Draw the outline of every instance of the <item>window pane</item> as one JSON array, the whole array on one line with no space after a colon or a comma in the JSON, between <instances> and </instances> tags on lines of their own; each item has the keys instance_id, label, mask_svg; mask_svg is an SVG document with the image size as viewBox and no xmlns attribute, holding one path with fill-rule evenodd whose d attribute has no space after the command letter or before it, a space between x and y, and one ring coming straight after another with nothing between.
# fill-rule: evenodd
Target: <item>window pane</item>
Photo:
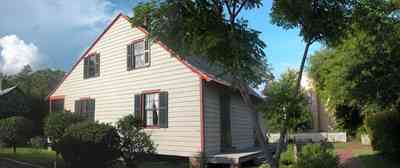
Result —
<instances>
[{"instance_id":1,"label":"window pane","mask_svg":"<svg viewBox=\"0 0 400 168\"><path fill-rule=\"evenodd\" d=\"M147 126L152 126L159 125L159 94L157 93L153 94L146 94L145 97L145 106L146 118Z\"/></svg>"},{"instance_id":2,"label":"window pane","mask_svg":"<svg viewBox=\"0 0 400 168\"><path fill-rule=\"evenodd\" d=\"M135 66L137 67L141 67L145 65L145 55L143 54L138 54L140 55L135 55Z\"/></svg>"},{"instance_id":3,"label":"window pane","mask_svg":"<svg viewBox=\"0 0 400 168\"><path fill-rule=\"evenodd\" d=\"M145 65L145 55L144 57L145 50L144 52L145 48L145 44L144 41L140 41L142 42L135 43L134 48L135 52L134 50L135 56L135 67L141 67Z\"/></svg>"}]
</instances>

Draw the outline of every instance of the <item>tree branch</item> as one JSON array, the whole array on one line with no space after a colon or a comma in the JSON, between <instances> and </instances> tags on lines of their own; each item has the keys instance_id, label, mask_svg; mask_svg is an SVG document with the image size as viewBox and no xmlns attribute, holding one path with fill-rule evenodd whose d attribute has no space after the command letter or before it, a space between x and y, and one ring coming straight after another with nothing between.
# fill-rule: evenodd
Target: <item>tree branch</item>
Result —
<instances>
[{"instance_id":1,"label":"tree branch","mask_svg":"<svg viewBox=\"0 0 400 168\"><path fill-rule=\"evenodd\" d=\"M245 0L241 5L238 10L238 12L237 10L235 15L237 15L239 14L242 9L248 1L249 0ZM237 16L235 16L235 17L236 17Z\"/></svg>"}]
</instances>

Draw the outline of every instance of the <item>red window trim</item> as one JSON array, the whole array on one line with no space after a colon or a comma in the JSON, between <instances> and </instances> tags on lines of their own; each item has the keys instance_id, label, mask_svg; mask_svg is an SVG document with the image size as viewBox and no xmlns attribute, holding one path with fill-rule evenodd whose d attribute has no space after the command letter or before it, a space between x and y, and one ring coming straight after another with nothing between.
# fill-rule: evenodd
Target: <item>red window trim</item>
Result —
<instances>
[{"instance_id":1,"label":"red window trim","mask_svg":"<svg viewBox=\"0 0 400 168\"><path fill-rule=\"evenodd\" d=\"M100 53L96 51L97 52L93 52L88 54L83 58L87 58L96 56L96 55Z\"/></svg>"},{"instance_id":2,"label":"red window trim","mask_svg":"<svg viewBox=\"0 0 400 168\"><path fill-rule=\"evenodd\" d=\"M61 96L53 96L49 97L49 99L50 101L55 100L65 99L65 96L63 95L59 95Z\"/></svg>"},{"instance_id":3,"label":"red window trim","mask_svg":"<svg viewBox=\"0 0 400 168\"><path fill-rule=\"evenodd\" d=\"M80 97L79 100L89 100L94 98L88 97Z\"/></svg>"},{"instance_id":4,"label":"red window trim","mask_svg":"<svg viewBox=\"0 0 400 168\"><path fill-rule=\"evenodd\" d=\"M144 37L142 38L133 40L129 43L127 44L129 45L141 42L145 41L146 37Z\"/></svg>"},{"instance_id":5,"label":"red window trim","mask_svg":"<svg viewBox=\"0 0 400 168\"><path fill-rule=\"evenodd\" d=\"M142 94L148 94L155 93L159 93L162 91L159 89L153 89L151 90L146 90L142 91Z\"/></svg>"}]
</instances>

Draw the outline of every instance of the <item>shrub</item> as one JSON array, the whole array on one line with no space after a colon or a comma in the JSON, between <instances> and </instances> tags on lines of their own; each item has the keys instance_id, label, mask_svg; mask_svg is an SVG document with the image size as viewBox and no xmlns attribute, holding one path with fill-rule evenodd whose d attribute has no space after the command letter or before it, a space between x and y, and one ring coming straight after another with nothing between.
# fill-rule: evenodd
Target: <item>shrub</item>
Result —
<instances>
[{"instance_id":1,"label":"shrub","mask_svg":"<svg viewBox=\"0 0 400 168\"><path fill-rule=\"evenodd\" d=\"M400 128L400 112L387 112L380 112L367 117L366 122L367 126L367 130L371 140L371 144L374 150L376 150L384 154L388 154L394 156L400 156L400 136L399 132Z\"/></svg>"},{"instance_id":2,"label":"shrub","mask_svg":"<svg viewBox=\"0 0 400 168\"><path fill-rule=\"evenodd\" d=\"M42 149L46 147L47 146L47 142L46 138L37 136L32 138L31 138L29 142L29 144L30 144L32 148L38 149Z\"/></svg>"},{"instance_id":3,"label":"shrub","mask_svg":"<svg viewBox=\"0 0 400 168\"><path fill-rule=\"evenodd\" d=\"M116 159L120 157L119 146L120 148L120 138L116 129L110 125L92 122L82 122L77 124L73 125L66 130L63 137L59 142L59 148L60 152L68 167L75 168L85 168L89 167L104 168L113 164Z\"/></svg>"},{"instance_id":4,"label":"shrub","mask_svg":"<svg viewBox=\"0 0 400 168\"><path fill-rule=\"evenodd\" d=\"M289 167L293 165L295 161L294 160L294 152L293 150L294 144L288 144L287 149L285 152L281 153L280 161L280 165L287 167Z\"/></svg>"},{"instance_id":5,"label":"shrub","mask_svg":"<svg viewBox=\"0 0 400 168\"><path fill-rule=\"evenodd\" d=\"M265 163L261 164L258 168L271 168L271 166L269 164Z\"/></svg>"},{"instance_id":6,"label":"shrub","mask_svg":"<svg viewBox=\"0 0 400 168\"><path fill-rule=\"evenodd\" d=\"M338 158L335 153L331 146L326 145L314 144L308 144L303 147L299 155L298 161L295 165L296 168L337 168L338 166Z\"/></svg>"},{"instance_id":7,"label":"shrub","mask_svg":"<svg viewBox=\"0 0 400 168\"><path fill-rule=\"evenodd\" d=\"M65 130L72 125L85 120L80 116L76 114L68 112L64 112L64 113L60 112L56 112L54 113L50 113L45 120L44 131L45 135L48 137L51 142L51 146L53 150L59 153L58 147L58 143L64 134Z\"/></svg>"},{"instance_id":8,"label":"shrub","mask_svg":"<svg viewBox=\"0 0 400 168\"><path fill-rule=\"evenodd\" d=\"M150 138L150 136L145 133L141 125L140 120L136 119L133 115L128 115L117 122L118 131L121 136L121 150L122 156L128 167L137 167L137 162L155 152L155 148L154 144Z\"/></svg>"},{"instance_id":9,"label":"shrub","mask_svg":"<svg viewBox=\"0 0 400 168\"><path fill-rule=\"evenodd\" d=\"M33 122L23 117L11 117L4 119L0 120L0 138L2 142L13 147L13 150L15 154L16 152L16 147L18 143L26 143L31 136L33 128Z\"/></svg>"}]
</instances>

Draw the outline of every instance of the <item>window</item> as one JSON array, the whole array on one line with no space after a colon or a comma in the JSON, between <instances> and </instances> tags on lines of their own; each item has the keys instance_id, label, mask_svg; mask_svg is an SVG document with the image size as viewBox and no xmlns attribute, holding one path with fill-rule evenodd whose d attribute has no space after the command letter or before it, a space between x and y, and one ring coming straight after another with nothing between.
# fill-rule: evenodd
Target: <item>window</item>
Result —
<instances>
[{"instance_id":1,"label":"window","mask_svg":"<svg viewBox=\"0 0 400 168\"><path fill-rule=\"evenodd\" d=\"M100 54L98 53L94 54L92 54L88 56L84 59L84 79L95 77L98 77L100 74Z\"/></svg>"},{"instance_id":2,"label":"window","mask_svg":"<svg viewBox=\"0 0 400 168\"><path fill-rule=\"evenodd\" d=\"M144 40L139 40L132 43L127 46L127 70L130 70L143 67L148 66L150 61L150 48L148 40L142 39Z\"/></svg>"},{"instance_id":3,"label":"window","mask_svg":"<svg viewBox=\"0 0 400 168\"><path fill-rule=\"evenodd\" d=\"M50 112L64 112L64 99L53 99L55 100L50 100Z\"/></svg>"},{"instance_id":4,"label":"window","mask_svg":"<svg viewBox=\"0 0 400 168\"><path fill-rule=\"evenodd\" d=\"M75 112L79 114L81 116L88 119L88 120L93 121L94 121L95 111L95 99L83 99L79 100L76 100L75 103Z\"/></svg>"},{"instance_id":5,"label":"window","mask_svg":"<svg viewBox=\"0 0 400 168\"><path fill-rule=\"evenodd\" d=\"M154 93L146 93L135 95L135 117L140 119L143 123L145 127L154 127L167 128L168 126L168 96L167 92L158 92Z\"/></svg>"}]
</instances>

